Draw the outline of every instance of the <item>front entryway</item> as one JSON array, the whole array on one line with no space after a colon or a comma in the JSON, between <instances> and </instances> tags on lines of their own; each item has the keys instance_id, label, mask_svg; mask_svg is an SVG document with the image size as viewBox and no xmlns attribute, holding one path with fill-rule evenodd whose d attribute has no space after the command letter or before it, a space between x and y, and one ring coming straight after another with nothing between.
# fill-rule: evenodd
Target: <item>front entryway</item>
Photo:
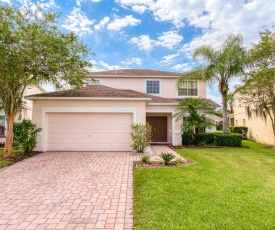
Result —
<instances>
[{"instance_id":1,"label":"front entryway","mask_svg":"<svg viewBox=\"0 0 275 230\"><path fill-rule=\"evenodd\" d=\"M146 117L146 122L148 122L151 127L152 125L152 132L153 134L152 138L152 142L167 142L167 117Z\"/></svg>"}]
</instances>

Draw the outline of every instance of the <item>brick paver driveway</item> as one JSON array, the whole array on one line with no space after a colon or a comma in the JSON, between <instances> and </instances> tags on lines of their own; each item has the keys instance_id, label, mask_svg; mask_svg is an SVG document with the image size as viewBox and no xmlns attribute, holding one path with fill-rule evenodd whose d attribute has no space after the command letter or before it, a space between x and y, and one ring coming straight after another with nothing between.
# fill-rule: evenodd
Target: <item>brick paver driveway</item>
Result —
<instances>
[{"instance_id":1,"label":"brick paver driveway","mask_svg":"<svg viewBox=\"0 0 275 230\"><path fill-rule=\"evenodd\" d=\"M30 158L6 168L0 170L0 230L5 229L106 229L132 229L133 225L132 210L133 176L132 172L133 166L133 157L131 153L121 152L102 152L98 153L92 152L49 152Z\"/></svg>"}]
</instances>

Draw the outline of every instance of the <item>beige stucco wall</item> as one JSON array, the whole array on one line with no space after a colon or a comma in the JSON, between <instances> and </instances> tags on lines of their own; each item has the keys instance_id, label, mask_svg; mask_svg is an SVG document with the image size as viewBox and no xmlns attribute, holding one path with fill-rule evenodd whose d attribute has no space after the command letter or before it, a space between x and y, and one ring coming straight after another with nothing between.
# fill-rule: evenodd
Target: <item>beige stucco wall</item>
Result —
<instances>
[{"instance_id":1,"label":"beige stucco wall","mask_svg":"<svg viewBox=\"0 0 275 230\"><path fill-rule=\"evenodd\" d=\"M21 112L22 119L28 119L32 120L32 117L33 103L31 100L26 100L26 99L24 100L26 104L26 109L23 109ZM27 96L37 94L44 93L45 91L41 88L37 86L29 86L25 89L24 94L24 96ZM17 118L19 117L18 115Z\"/></svg>"},{"instance_id":2,"label":"beige stucco wall","mask_svg":"<svg viewBox=\"0 0 275 230\"><path fill-rule=\"evenodd\" d=\"M254 140L258 142L267 144L274 145L274 136L273 134L271 121L269 117L268 116L266 121L265 122L264 118L258 117L253 113L251 118L248 118L244 107L240 105L240 104L236 98L236 100L234 108L234 120L235 126L247 126L248 128L248 138Z\"/></svg>"},{"instance_id":3,"label":"beige stucco wall","mask_svg":"<svg viewBox=\"0 0 275 230\"><path fill-rule=\"evenodd\" d=\"M129 89L144 93L146 93L146 80L160 80L161 84L160 83L161 92L158 96L168 98L178 98L176 86L176 78L159 78L141 77L137 78L125 77L121 78L109 77L95 77L95 79L99 79L101 84L105 86L121 89ZM204 82L199 82L199 90L198 88L199 97L204 98L206 98L206 83Z\"/></svg>"},{"instance_id":4,"label":"beige stucco wall","mask_svg":"<svg viewBox=\"0 0 275 230\"><path fill-rule=\"evenodd\" d=\"M107 111L123 109L127 110L131 109L136 110L136 123L146 123L146 101L113 101L101 100L97 101L91 100L65 100L59 99L57 100L34 100L33 105L33 121L39 128L43 128L43 131L39 135L37 139L37 144L36 151L43 151L42 144L42 137L46 140L47 126L47 112L45 113L44 120L44 125L43 122L43 110L46 111L52 110L52 112L60 112L68 110L76 112L92 112L90 111L92 108L93 112L105 110Z\"/></svg>"}]
</instances>

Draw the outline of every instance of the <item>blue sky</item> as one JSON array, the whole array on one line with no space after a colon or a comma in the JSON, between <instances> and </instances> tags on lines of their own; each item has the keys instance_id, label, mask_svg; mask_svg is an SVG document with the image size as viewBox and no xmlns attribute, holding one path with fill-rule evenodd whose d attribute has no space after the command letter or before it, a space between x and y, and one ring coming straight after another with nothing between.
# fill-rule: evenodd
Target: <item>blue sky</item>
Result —
<instances>
[{"instance_id":1,"label":"blue sky","mask_svg":"<svg viewBox=\"0 0 275 230\"><path fill-rule=\"evenodd\" d=\"M79 37L96 54L90 57L94 67L90 70L94 71L127 68L152 69L179 72L190 70L197 64L192 58L192 51L200 45L207 44L218 47L224 38L231 33L241 33L244 38L244 45L248 47L259 40L258 31L271 28L275 23L275 0L269 0L262 1L256 0L140 0L31 0L0 0L0 3L14 4L34 9L39 5L61 13L61 17L58 22L60 29L66 32L74 31ZM207 97L219 103L222 101L215 85L207 89ZM232 87L237 83L233 80Z\"/></svg>"}]
</instances>

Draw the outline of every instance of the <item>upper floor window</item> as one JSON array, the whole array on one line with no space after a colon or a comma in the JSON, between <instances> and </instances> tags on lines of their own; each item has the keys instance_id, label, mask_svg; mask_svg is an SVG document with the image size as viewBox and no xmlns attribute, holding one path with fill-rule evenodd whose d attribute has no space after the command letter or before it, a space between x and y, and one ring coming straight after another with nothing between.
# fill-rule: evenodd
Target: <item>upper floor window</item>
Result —
<instances>
[{"instance_id":1,"label":"upper floor window","mask_svg":"<svg viewBox=\"0 0 275 230\"><path fill-rule=\"evenodd\" d=\"M96 79L92 80L93 79L87 79L86 81L88 86L89 85L100 85L101 84L101 80L100 79Z\"/></svg>"},{"instance_id":2,"label":"upper floor window","mask_svg":"<svg viewBox=\"0 0 275 230\"><path fill-rule=\"evenodd\" d=\"M151 94L160 94L160 80L146 80L146 93Z\"/></svg>"},{"instance_id":3,"label":"upper floor window","mask_svg":"<svg viewBox=\"0 0 275 230\"><path fill-rule=\"evenodd\" d=\"M198 96L198 81L185 81L182 85L178 90L178 96Z\"/></svg>"}]
</instances>

